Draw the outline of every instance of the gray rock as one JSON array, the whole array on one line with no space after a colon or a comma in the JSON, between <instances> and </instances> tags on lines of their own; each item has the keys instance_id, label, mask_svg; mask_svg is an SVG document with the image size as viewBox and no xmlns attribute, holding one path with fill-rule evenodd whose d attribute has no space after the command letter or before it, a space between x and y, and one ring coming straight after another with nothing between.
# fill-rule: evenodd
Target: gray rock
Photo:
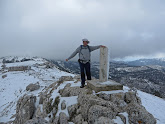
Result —
<instances>
[{"instance_id":1,"label":"gray rock","mask_svg":"<svg viewBox=\"0 0 165 124\"><path fill-rule=\"evenodd\" d=\"M43 118L43 113L41 112L41 108L42 107L38 106L36 112L35 113L35 117L38 118L40 117Z\"/></svg>"},{"instance_id":2,"label":"gray rock","mask_svg":"<svg viewBox=\"0 0 165 124\"><path fill-rule=\"evenodd\" d=\"M83 124L81 123L85 120L83 119L81 114L80 114L75 117L73 122L76 124Z\"/></svg>"},{"instance_id":3,"label":"gray rock","mask_svg":"<svg viewBox=\"0 0 165 124\"><path fill-rule=\"evenodd\" d=\"M107 108L109 108L109 110L110 110L115 113L115 114L119 112L119 110L115 104L109 101L106 101L98 97L93 95L88 95L82 94L78 96L78 103L81 107L81 113L85 121L89 120L88 119L89 110L91 107L92 106L96 105L103 106Z\"/></svg>"},{"instance_id":4,"label":"gray rock","mask_svg":"<svg viewBox=\"0 0 165 124\"><path fill-rule=\"evenodd\" d=\"M136 94L136 92L126 92L125 95L125 101L127 104L132 102L135 103L141 104L141 100L140 99Z\"/></svg>"},{"instance_id":5,"label":"gray rock","mask_svg":"<svg viewBox=\"0 0 165 124\"><path fill-rule=\"evenodd\" d=\"M26 122L27 120L32 119L33 116L36 108L35 109L36 96L31 95L31 96L24 95L24 96L19 99L17 103L16 110L16 117L14 121L14 124L22 124Z\"/></svg>"},{"instance_id":6,"label":"gray rock","mask_svg":"<svg viewBox=\"0 0 165 124\"><path fill-rule=\"evenodd\" d=\"M40 95L40 97L39 104L43 104L43 103L45 96L42 92Z\"/></svg>"},{"instance_id":7,"label":"gray rock","mask_svg":"<svg viewBox=\"0 0 165 124\"><path fill-rule=\"evenodd\" d=\"M118 112L114 112L112 109L105 107L97 105L92 106L89 110L88 117L88 122L89 124L93 124L93 123L97 122L98 118L103 116L104 117L108 117L106 118L112 119L116 117L117 113Z\"/></svg>"},{"instance_id":8,"label":"gray rock","mask_svg":"<svg viewBox=\"0 0 165 124\"><path fill-rule=\"evenodd\" d=\"M3 79L7 77L7 74L3 75L2 76Z\"/></svg>"},{"instance_id":9,"label":"gray rock","mask_svg":"<svg viewBox=\"0 0 165 124\"><path fill-rule=\"evenodd\" d=\"M120 92L122 93L111 94L111 98L110 101L114 103L116 106L117 104L117 106L120 110L122 113L124 111L124 107L128 104L124 101L125 97L125 93Z\"/></svg>"},{"instance_id":10,"label":"gray rock","mask_svg":"<svg viewBox=\"0 0 165 124\"><path fill-rule=\"evenodd\" d=\"M33 119L26 121L26 123L24 123L24 124L48 124L48 122L44 119L43 118L33 118ZM22 124L23 124L23 123Z\"/></svg>"},{"instance_id":11,"label":"gray rock","mask_svg":"<svg viewBox=\"0 0 165 124\"><path fill-rule=\"evenodd\" d=\"M81 93L85 94L90 93L92 92L88 89L77 87L65 87L61 92L60 90L60 95L63 97L76 96L77 96Z\"/></svg>"},{"instance_id":12,"label":"gray rock","mask_svg":"<svg viewBox=\"0 0 165 124\"><path fill-rule=\"evenodd\" d=\"M66 101L64 99L61 104L61 108L62 110L66 109Z\"/></svg>"},{"instance_id":13,"label":"gray rock","mask_svg":"<svg viewBox=\"0 0 165 124\"><path fill-rule=\"evenodd\" d=\"M72 105L67 108L68 110L70 120L72 120L76 114L77 108L78 110L78 106L79 105L75 104L73 105Z\"/></svg>"},{"instance_id":14,"label":"gray rock","mask_svg":"<svg viewBox=\"0 0 165 124\"><path fill-rule=\"evenodd\" d=\"M71 76L61 76L59 80L60 82L69 81L73 81L73 77Z\"/></svg>"},{"instance_id":15,"label":"gray rock","mask_svg":"<svg viewBox=\"0 0 165 124\"><path fill-rule=\"evenodd\" d=\"M62 112L59 114L59 123L62 124L70 124L68 122L68 118L66 114Z\"/></svg>"},{"instance_id":16,"label":"gray rock","mask_svg":"<svg viewBox=\"0 0 165 124\"><path fill-rule=\"evenodd\" d=\"M26 88L27 91L31 91L38 90L40 87L40 85L36 84L29 84Z\"/></svg>"},{"instance_id":17,"label":"gray rock","mask_svg":"<svg viewBox=\"0 0 165 124\"><path fill-rule=\"evenodd\" d=\"M96 121L94 124L114 124L114 121L106 117L101 117L97 120Z\"/></svg>"},{"instance_id":18,"label":"gray rock","mask_svg":"<svg viewBox=\"0 0 165 124\"><path fill-rule=\"evenodd\" d=\"M57 109L55 108L53 108L52 112L53 116L55 116L57 112Z\"/></svg>"},{"instance_id":19,"label":"gray rock","mask_svg":"<svg viewBox=\"0 0 165 124\"><path fill-rule=\"evenodd\" d=\"M129 123L133 124L131 123L138 124L140 123L145 124L156 124L156 120L153 116L153 114L152 116L149 112L148 113L144 107L136 103L135 103L131 102L133 103L127 104L129 105L125 108L128 114L129 122Z\"/></svg>"},{"instance_id":20,"label":"gray rock","mask_svg":"<svg viewBox=\"0 0 165 124\"><path fill-rule=\"evenodd\" d=\"M53 119L53 124L59 124L59 117L55 117L54 121Z\"/></svg>"},{"instance_id":21,"label":"gray rock","mask_svg":"<svg viewBox=\"0 0 165 124\"><path fill-rule=\"evenodd\" d=\"M71 85L71 83L67 83L69 84L66 84L64 88L72 86Z\"/></svg>"}]
</instances>

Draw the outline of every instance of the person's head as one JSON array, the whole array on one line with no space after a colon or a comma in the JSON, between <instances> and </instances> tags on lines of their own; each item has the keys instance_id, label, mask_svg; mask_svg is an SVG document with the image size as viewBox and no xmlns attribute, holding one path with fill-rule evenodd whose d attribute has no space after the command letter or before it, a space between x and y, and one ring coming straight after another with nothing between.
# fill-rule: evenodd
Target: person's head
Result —
<instances>
[{"instance_id":1,"label":"person's head","mask_svg":"<svg viewBox=\"0 0 165 124\"><path fill-rule=\"evenodd\" d=\"M84 47L85 45L86 47L89 43L89 40L85 38L83 39L82 39Z\"/></svg>"}]
</instances>

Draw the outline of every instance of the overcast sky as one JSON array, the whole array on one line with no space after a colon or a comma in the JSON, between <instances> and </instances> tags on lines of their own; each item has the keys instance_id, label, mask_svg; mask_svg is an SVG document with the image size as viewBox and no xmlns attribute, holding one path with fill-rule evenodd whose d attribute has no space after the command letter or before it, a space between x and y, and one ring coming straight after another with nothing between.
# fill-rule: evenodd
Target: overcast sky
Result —
<instances>
[{"instance_id":1,"label":"overcast sky","mask_svg":"<svg viewBox=\"0 0 165 124\"><path fill-rule=\"evenodd\" d=\"M81 38L87 38L91 41L90 45L106 45L110 50L110 57L114 59L115 58L152 57L165 57L165 0L0 0L0 57L14 55L18 56L22 55L31 56L39 56L48 58L63 59L69 57L72 52L82 43ZM99 51L97 51L92 53L93 59L98 59Z\"/></svg>"}]
</instances>

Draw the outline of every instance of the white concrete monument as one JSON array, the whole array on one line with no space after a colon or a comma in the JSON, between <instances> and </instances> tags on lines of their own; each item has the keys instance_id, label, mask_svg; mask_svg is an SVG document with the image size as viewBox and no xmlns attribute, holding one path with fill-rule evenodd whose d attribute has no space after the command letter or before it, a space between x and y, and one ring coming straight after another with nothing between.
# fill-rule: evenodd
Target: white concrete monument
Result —
<instances>
[{"instance_id":1,"label":"white concrete monument","mask_svg":"<svg viewBox=\"0 0 165 124\"><path fill-rule=\"evenodd\" d=\"M99 81L98 79L89 81L87 81L87 86L96 92L105 91L117 90L121 90L123 89L123 85L112 80L108 80L109 74L109 55L108 48L101 47L100 50L100 66L99 77Z\"/></svg>"},{"instance_id":2,"label":"white concrete monument","mask_svg":"<svg viewBox=\"0 0 165 124\"><path fill-rule=\"evenodd\" d=\"M100 82L104 82L108 81L109 73L109 55L108 48L107 47L103 48L105 47L101 47L100 50L100 65L99 78Z\"/></svg>"}]
</instances>

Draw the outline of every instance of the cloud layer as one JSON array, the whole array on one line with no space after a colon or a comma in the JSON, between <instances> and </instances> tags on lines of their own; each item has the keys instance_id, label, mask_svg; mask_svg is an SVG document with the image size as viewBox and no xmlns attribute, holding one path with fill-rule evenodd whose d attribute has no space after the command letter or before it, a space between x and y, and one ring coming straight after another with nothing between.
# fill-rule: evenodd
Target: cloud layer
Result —
<instances>
[{"instance_id":1,"label":"cloud layer","mask_svg":"<svg viewBox=\"0 0 165 124\"><path fill-rule=\"evenodd\" d=\"M25 0L0 0L0 41L1 45L0 52L0 57L11 55L21 55L40 56L48 58L65 59L82 43L81 38L87 38L91 41L91 45L98 45L102 44L107 46L110 50L111 54L111 58L123 58L129 56L152 56L156 57L159 55L165 55L164 43L165 35L164 36L165 28L165 1L159 0L156 1L152 0L123 0L101 0L62 0ZM93 54L94 59L98 59L98 51Z\"/></svg>"}]
</instances>

